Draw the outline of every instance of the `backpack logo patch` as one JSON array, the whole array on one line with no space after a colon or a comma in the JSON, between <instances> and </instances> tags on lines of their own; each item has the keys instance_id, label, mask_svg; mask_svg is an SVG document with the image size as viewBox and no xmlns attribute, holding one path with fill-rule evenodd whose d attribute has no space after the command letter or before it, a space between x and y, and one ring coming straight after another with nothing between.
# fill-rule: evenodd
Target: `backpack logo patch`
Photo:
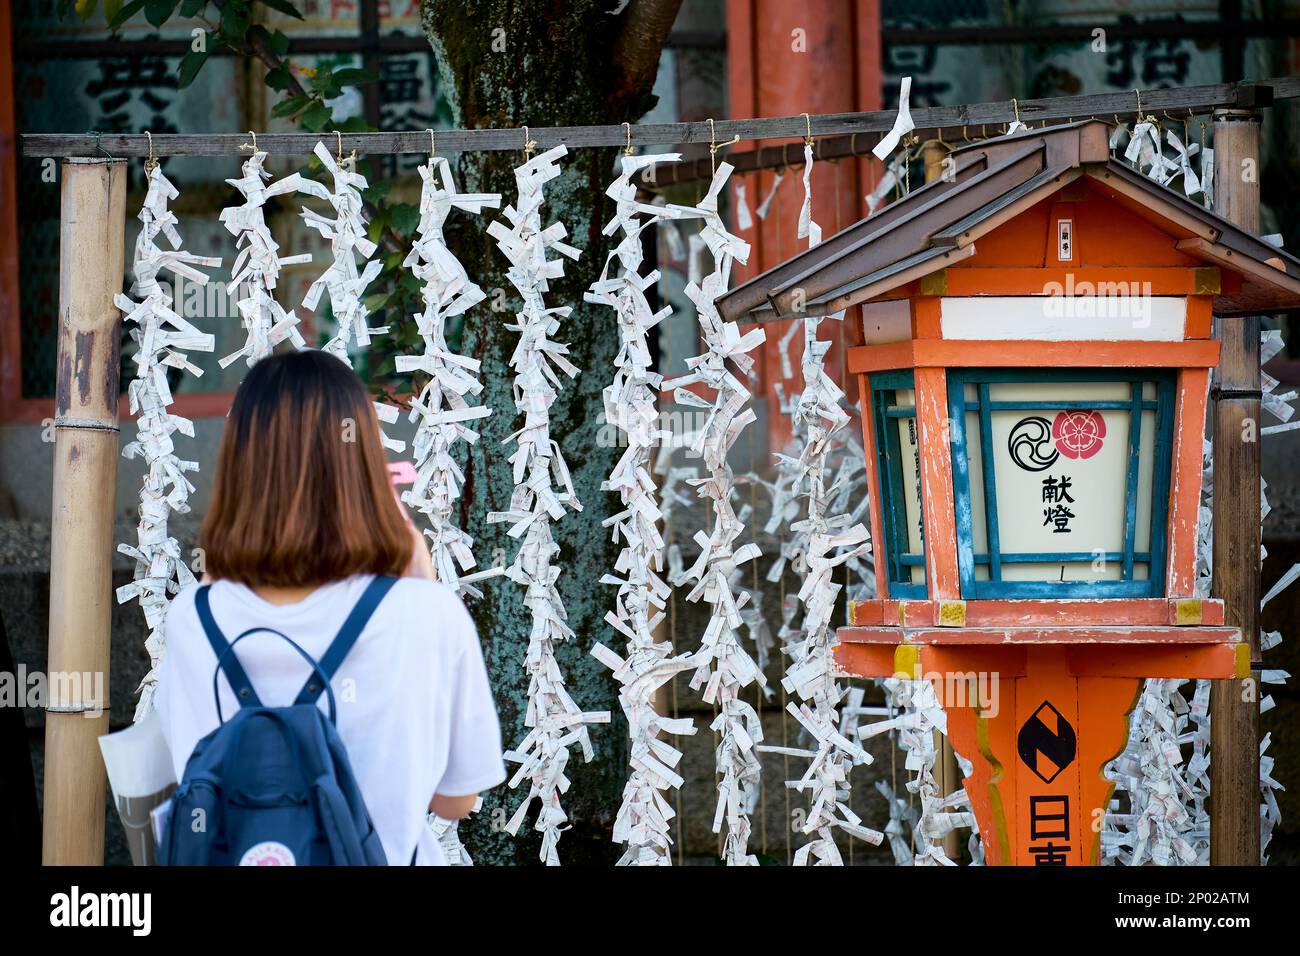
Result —
<instances>
[{"instance_id":1,"label":"backpack logo patch","mask_svg":"<svg viewBox=\"0 0 1300 956\"><path fill-rule=\"evenodd\" d=\"M246 851L240 859L239 866L296 866L295 856L289 848L281 843L273 841L266 841L255 845Z\"/></svg>"}]
</instances>

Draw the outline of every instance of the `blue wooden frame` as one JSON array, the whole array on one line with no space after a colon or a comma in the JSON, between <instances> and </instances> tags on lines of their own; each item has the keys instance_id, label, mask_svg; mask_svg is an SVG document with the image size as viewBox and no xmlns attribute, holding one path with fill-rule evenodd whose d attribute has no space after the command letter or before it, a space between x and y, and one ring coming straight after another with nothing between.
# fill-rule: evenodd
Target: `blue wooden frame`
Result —
<instances>
[{"instance_id":1,"label":"blue wooden frame","mask_svg":"<svg viewBox=\"0 0 1300 956\"><path fill-rule=\"evenodd\" d=\"M896 404L896 391L911 390L915 396L914 374L910 371L889 371L870 374L871 405L876 447L876 465L881 501L881 527L884 540L879 554L885 560L887 597L897 599L925 599L928 594L927 583L912 583L911 568L920 566L924 575L924 534L921 554L907 552L906 513L902 476L902 446L895 425L897 419L916 418L915 406L900 406Z\"/></svg>"},{"instance_id":2,"label":"blue wooden frame","mask_svg":"<svg viewBox=\"0 0 1300 956\"><path fill-rule=\"evenodd\" d=\"M1155 369L1112 369L1053 369L1049 371L1018 369L949 369L948 396L959 572L962 594L965 599L1032 598L1139 598L1164 596L1168 499L1172 458L1176 371ZM994 455L987 452L992 447L991 412L1001 410L1057 410L1074 409L1131 411L1125 499L1124 551L1105 553L1104 559L1122 562L1121 581L1002 581L1001 566L1006 563L1059 563L1095 560L1096 552L1005 553L1000 550ZM990 401L989 385L1010 382L1128 382L1132 386L1127 401ZM1137 496L1140 462L1142 416L1145 411L1155 411L1156 433L1152 451L1153 479L1149 552L1135 552ZM975 412L979 420L982 468L979 477L984 494L987 554L975 554L966 432L968 412ZM976 580L975 565L988 565L990 581ZM1143 398L1144 383L1156 384L1156 400ZM1136 579L1134 569L1137 564L1147 565L1147 580ZM966 385L975 384L978 394L974 402L966 399Z\"/></svg>"}]
</instances>

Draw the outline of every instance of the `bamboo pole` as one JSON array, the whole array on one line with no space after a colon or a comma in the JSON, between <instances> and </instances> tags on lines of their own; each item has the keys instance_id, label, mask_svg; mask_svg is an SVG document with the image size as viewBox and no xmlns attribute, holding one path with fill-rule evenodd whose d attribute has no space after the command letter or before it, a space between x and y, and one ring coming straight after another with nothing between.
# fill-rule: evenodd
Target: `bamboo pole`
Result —
<instances>
[{"instance_id":1,"label":"bamboo pole","mask_svg":"<svg viewBox=\"0 0 1300 956\"><path fill-rule=\"evenodd\" d=\"M121 318L112 301L123 276L126 163L122 160L67 159L62 165L54 479L51 538L50 611L44 778L43 861L46 865L103 865L106 794L106 776L96 739L108 730L108 680L113 593L111 575L118 446L119 365Z\"/></svg>"},{"instance_id":2,"label":"bamboo pole","mask_svg":"<svg viewBox=\"0 0 1300 956\"><path fill-rule=\"evenodd\" d=\"M1213 682L1211 701L1211 862L1215 865L1258 865L1260 861L1259 721L1260 475L1260 318L1250 317L1215 320L1216 337L1222 342L1221 362L1214 373L1213 592L1225 601L1225 622L1240 628L1251 649L1252 671L1249 683L1234 679ZM1221 110L1214 114L1215 211L1253 234L1259 233L1259 154L1260 114L1254 110Z\"/></svg>"}]
</instances>

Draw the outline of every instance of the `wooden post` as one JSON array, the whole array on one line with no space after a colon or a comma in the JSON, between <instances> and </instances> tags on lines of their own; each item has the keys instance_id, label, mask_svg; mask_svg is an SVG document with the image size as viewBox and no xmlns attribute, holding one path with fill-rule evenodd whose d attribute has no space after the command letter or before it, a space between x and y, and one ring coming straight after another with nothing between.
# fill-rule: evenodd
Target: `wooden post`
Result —
<instances>
[{"instance_id":1,"label":"wooden post","mask_svg":"<svg viewBox=\"0 0 1300 956\"><path fill-rule=\"evenodd\" d=\"M947 796L962 788L964 784L950 738L938 731L934 731L934 738L937 756L933 773L940 795ZM925 183L929 183L942 177L948 150L938 141L926 143L922 151ZM960 831L954 830L943 839L942 848L945 855L952 860L960 862L962 851L962 840Z\"/></svg>"},{"instance_id":2,"label":"wooden post","mask_svg":"<svg viewBox=\"0 0 1300 956\"><path fill-rule=\"evenodd\" d=\"M922 155L924 166L924 178L926 183L939 179L944 174L944 161L948 154L948 150L937 141L926 143L922 151Z\"/></svg>"},{"instance_id":3,"label":"wooden post","mask_svg":"<svg viewBox=\"0 0 1300 956\"><path fill-rule=\"evenodd\" d=\"M118 461L118 410L121 316L111 300L121 287L123 275L126 160L68 159L62 165L54 480L52 516L49 634L44 781L43 862L48 865L103 865L107 778L96 738L108 730L108 684L115 496Z\"/></svg>"},{"instance_id":4,"label":"wooden post","mask_svg":"<svg viewBox=\"0 0 1300 956\"><path fill-rule=\"evenodd\" d=\"M1215 865L1258 865L1260 861L1259 718L1260 480L1261 465L1260 426L1260 318L1215 318L1216 337L1223 343L1220 363L1214 374L1213 593L1225 601L1225 622L1240 628L1251 648L1252 672L1249 684L1239 680L1214 681L1211 698L1211 863ZM1259 230L1259 113L1254 110L1221 110L1214 113L1215 211L1255 235Z\"/></svg>"}]
</instances>

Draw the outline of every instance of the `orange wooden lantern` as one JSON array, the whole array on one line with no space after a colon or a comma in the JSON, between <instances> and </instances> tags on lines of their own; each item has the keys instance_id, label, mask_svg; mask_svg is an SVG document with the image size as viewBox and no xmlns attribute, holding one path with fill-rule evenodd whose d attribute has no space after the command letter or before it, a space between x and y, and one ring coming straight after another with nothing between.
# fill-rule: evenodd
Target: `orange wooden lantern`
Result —
<instances>
[{"instance_id":1,"label":"orange wooden lantern","mask_svg":"<svg viewBox=\"0 0 1300 956\"><path fill-rule=\"evenodd\" d=\"M836 656L851 675L930 678L945 709L951 743L975 768L966 782L990 864L1078 865L1098 862L1102 818L1112 789L1101 768L1126 745L1127 720L1144 678L1226 678L1250 673L1249 645L1225 622L1222 601L1196 597L1195 563L1209 371L1219 359L1210 319L1300 306L1300 261L1110 157L1106 125L1090 121L1012 135L957 151L949 174L726 295L718 304L725 319L767 320L856 309L863 338L847 357L861 397L878 599L851 603Z\"/></svg>"}]
</instances>

